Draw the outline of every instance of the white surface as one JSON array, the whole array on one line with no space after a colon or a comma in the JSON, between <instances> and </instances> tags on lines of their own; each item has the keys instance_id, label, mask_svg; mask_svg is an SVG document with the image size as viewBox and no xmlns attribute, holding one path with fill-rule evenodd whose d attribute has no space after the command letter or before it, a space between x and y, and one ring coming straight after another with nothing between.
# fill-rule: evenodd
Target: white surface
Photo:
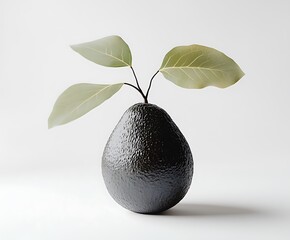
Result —
<instances>
[{"instance_id":1,"label":"white surface","mask_svg":"<svg viewBox=\"0 0 290 240\"><path fill-rule=\"evenodd\" d=\"M53 0L49 1L0 1L0 218L0 240L121 239L264 239L288 240L290 236L290 200L289 181L290 156L289 147L290 138L289 85L290 28L289 1L148 1L68 1ZM68 45L96 39L113 34L121 35L129 45L133 54L134 66L143 87L147 87L148 80L161 64L163 56L174 46L196 43L214 47L235 59L247 75L242 80L228 89L209 88L201 90L187 90L176 87L159 74L154 81L150 101L166 109L185 135L193 151L195 163L195 173L191 189L183 201L178 205L162 215L156 216L134 214L123 209L113 202L106 190L102 180L100 167L102 151L109 135L124 111L133 104L141 100L137 92L125 87L111 99L84 117L65 126L47 130L47 119L56 98L66 87L79 82L109 83L133 80L129 69L111 69L98 66L84 59L72 51Z\"/></svg>"}]
</instances>

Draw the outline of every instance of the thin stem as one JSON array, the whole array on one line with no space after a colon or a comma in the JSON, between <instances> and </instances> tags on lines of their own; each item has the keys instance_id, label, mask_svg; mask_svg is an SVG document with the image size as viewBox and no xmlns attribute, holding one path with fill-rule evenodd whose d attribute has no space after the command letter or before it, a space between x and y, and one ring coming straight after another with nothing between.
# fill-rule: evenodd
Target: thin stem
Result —
<instances>
[{"instance_id":1,"label":"thin stem","mask_svg":"<svg viewBox=\"0 0 290 240\"><path fill-rule=\"evenodd\" d=\"M137 87L129 83L124 83L124 84L129 86L135 89L141 94L144 99L144 102L147 103L148 103L148 101L141 89L140 89Z\"/></svg>"},{"instance_id":2,"label":"thin stem","mask_svg":"<svg viewBox=\"0 0 290 240\"><path fill-rule=\"evenodd\" d=\"M129 83L124 83L124 84L132 87L138 91L140 93L141 93L139 89L140 88L138 88L135 86Z\"/></svg>"},{"instance_id":3,"label":"thin stem","mask_svg":"<svg viewBox=\"0 0 290 240\"><path fill-rule=\"evenodd\" d=\"M146 93L145 98L148 99L149 92L151 88L152 82L155 76L158 74L159 70L152 76L152 77L150 81L149 86Z\"/></svg>"},{"instance_id":4,"label":"thin stem","mask_svg":"<svg viewBox=\"0 0 290 240\"><path fill-rule=\"evenodd\" d=\"M130 66L131 69L133 73L137 86L137 87L134 86L137 91L137 88L140 94L141 94L144 99L144 102L147 103L148 103L147 97L145 95L142 90L140 86L135 72L132 66Z\"/></svg>"},{"instance_id":5,"label":"thin stem","mask_svg":"<svg viewBox=\"0 0 290 240\"><path fill-rule=\"evenodd\" d=\"M135 72L132 66L130 66L131 69L133 73L137 86L140 90L142 92L143 92L140 86Z\"/></svg>"}]
</instances>

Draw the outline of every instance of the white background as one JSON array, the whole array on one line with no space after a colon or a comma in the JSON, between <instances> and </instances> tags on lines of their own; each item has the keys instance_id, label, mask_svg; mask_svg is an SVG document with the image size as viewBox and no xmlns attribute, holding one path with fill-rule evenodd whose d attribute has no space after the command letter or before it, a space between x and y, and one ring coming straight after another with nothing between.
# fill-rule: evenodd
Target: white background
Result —
<instances>
[{"instance_id":1,"label":"white background","mask_svg":"<svg viewBox=\"0 0 290 240\"><path fill-rule=\"evenodd\" d=\"M119 239L282 239L290 239L290 173L290 149L290 109L289 59L290 53L290 4L288 0L246 1L188 1L137 1L61 0L39 1L35 0L17 1L0 0L0 216L0 240L8 240ZM161 215L156 216L135 214L121 208L108 195L101 176L101 155L108 137L124 111L133 104L142 100L138 93L126 85L117 94L90 113L74 122L51 130L47 130L47 119L58 95L66 88L75 83L84 82L99 83L134 82L129 68L114 69L102 67L86 60L71 50L68 45L93 40L115 34L122 36L131 48L134 66L143 88L147 87L149 79L160 66L164 56L172 47L196 43L213 47L227 54L237 62L246 74L241 81L227 89L209 88L198 90L188 90L177 87L158 74L154 81L149 101L162 107L169 113L186 137L194 155L195 173L191 188L185 198L177 206Z\"/></svg>"}]
</instances>

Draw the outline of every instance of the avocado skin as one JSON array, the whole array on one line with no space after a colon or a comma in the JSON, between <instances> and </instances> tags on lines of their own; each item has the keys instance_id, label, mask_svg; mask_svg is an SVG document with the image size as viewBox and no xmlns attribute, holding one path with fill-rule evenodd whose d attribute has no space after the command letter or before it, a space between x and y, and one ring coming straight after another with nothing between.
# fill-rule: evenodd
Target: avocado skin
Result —
<instances>
[{"instance_id":1,"label":"avocado skin","mask_svg":"<svg viewBox=\"0 0 290 240\"><path fill-rule=\"evenodd\" d=\"M105 147L102 160L102 172L105 184L108 191L115 201L125 208L134 212L141 213L158 213L166 210L177 204L186 194L191 184L193 173L193 160L190 148L185 138L171 118L163 109L155 105L146 103L139 103L132 106L125 112L113 131Z\"/></svg>"}]
</instances>

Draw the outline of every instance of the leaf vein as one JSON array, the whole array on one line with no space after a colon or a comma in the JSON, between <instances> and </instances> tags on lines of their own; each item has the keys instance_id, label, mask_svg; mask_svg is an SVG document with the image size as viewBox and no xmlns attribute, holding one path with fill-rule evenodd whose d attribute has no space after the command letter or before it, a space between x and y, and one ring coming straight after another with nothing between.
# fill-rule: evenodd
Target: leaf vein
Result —
<instances>
[{"instance_id":1,"label":"leaf vein","mask_svg":"<svg viewBox=\"0 0 290 240\"><path fill-rule=\"evenodd\" d=\"M101 93L108 88L109 88L113 85L108 85L110 86L107 86L102 89L88 98L84 101L82 102L71 111L70 114L72 114L76 111L83 105L89 101L93 98L100 94Z\"/></svg>"},{"instance_id":2,"label":"leaf vein","mask_svg":"<svg viewBox=\"0 0 290 240\"><path fill-rule=\"evenodd\" d=\"M86 46L87 49L100 53L98 54L102 54L115 59L127 65L128 67L129 65L129 64L121 59L118 58L112 55L112 52L111 53L111 54L110 54L106 52L101 51L93 48L87 47Z\"/></svg>"}]
</instances>

